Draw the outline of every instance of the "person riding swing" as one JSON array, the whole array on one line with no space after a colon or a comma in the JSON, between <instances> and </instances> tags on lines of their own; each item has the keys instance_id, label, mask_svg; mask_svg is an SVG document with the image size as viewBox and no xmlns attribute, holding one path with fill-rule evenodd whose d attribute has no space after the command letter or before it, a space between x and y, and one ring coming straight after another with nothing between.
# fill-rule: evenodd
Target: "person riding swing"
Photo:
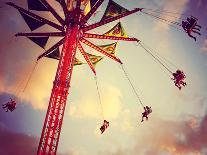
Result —
<instances>
[{"instance_id":1,"label":"person riding swing","mask_svg":"<svg viewBox=\"0 0 207 155\"><path fill-rule=\"evenodd\" d=\"M6 112L10 111L11 112L16 109L16 102L11 98L10 97L10 101L5 104L2 105L2 108L7 110L6 111Z\"/></svg>"},{"instance_id":2,"label":"person riding swing","mask_svg":"<svg viewBox=\"0 0 207 155\"><path fill-rule=\"evenodd\" d=\"M196 41L196 37L194 37L191 33L193 32L199 34L197 35L201 35L200 31L199 33L201 26L199 25L197 25L197 19L196 19L192 17L188 18L187 17L187 21L182 21L182 26L184 30L188 35L188 36L192 38Z\"/></svg>"},{"instance_id":3,"label":"person riding swing","mask_svg":"<svg viewBox=\"0 0 207 155\"><path fill-rule=\"evenodd\" d=\"M101 135L109 126L109 122L105 120L104 120L103 124L100 129L101 131Z\"/></svg>"},{"instance_id":4,"label":"person riding swing","mask_svg":"<svg viewBox=\"0 0 207 155\"><path fill-rule=\"evenodd\" d=\"M151 107L146 106L145 108L144 106L144 112L142 114L142 118L141 122L145 121L144 120L145 117L147 121L148 119L148 115L153 112L152 111Z\"/></svg>"},{"instance_id":5,"label":"person riding swing","mask_svg":"<svg viewBox=\"0 0 207 155\"><path fill-rule=\"evenodd\" d=\"M190 24L193 29L200 31L201 26L197 24L197 19L196 18L191 16L190 19L188 16L187 20L189 24Z\"/></svg>"},{"instance_id":6,"label":"person riding swing","mask_svg":"<svg viewBox=\"0 0 207 155\"><path fill-rule=\"evenodd\" d=\"M172 74L173 76L172 80L174 80L175 86L179 88L180 91L182 87L180 86L183 85L185 87L187 85L185 81L184 83L184 80L186 77L183 71L182 71L178 69L175 73Z\"/></svg>"}]
</instances>

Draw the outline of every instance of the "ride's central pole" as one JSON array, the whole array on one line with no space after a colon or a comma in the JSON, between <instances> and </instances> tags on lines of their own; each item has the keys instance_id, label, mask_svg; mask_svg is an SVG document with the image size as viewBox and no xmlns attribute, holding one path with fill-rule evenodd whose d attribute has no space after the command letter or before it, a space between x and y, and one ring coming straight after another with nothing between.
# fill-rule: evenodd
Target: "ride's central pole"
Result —
<instances>
[{"instance_id":1,"label":"ride's central pole","mask_svg":"<svg viewBox=\"0 0 207 155\"><path fill-rule=\"evenodd\" d=\"M56 154L63 121L64 113L66 105L67 98L70 85L71 75L72 77L73 65L74 59L76 54L77 44L78 43L80 34L79 29L78 20L79 22L79 15L78 17L79 12L74 12L74 16L69 17L68 22L68 26L66 32L65 39L58 67L53 85L53 87L48 107L42 132L38 148L37 155L54 155Z\"/></svg>"}]
</instances>

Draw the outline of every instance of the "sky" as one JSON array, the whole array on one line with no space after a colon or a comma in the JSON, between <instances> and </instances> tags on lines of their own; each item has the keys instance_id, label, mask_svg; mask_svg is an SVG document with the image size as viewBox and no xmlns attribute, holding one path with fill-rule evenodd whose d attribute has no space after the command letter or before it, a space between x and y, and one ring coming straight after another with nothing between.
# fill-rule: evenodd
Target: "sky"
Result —
<instances>
[{"instance_id":1,"label":"sky","mask_svg":"<svg viewBox=\"0 0 207 155\"><path fill-rule=\"evenodd\" d=\"M198 23L202 26L201 33L196 42L181 30L170 26L141 13L135 14L120 20L128 36L137 38L146 45L174 64L174 70L181 69L186 73L187 86L180 91L175 86L164 68L139 46L131 42L119 41L116 54L122 61L127 72L142 100L143 104L151 106L153 111L148 121L141 123L141 114L143 110L119 64L105 57L96 67L103 109L99 104L97 91L93 74L87 65L76 66L73 73L60 140L58 148L58 155L171 155L207 155L207 149L207 60L207 2L203 0L121 0L113 0L129 10L138 7L142 8L164 10L175 13L180 20L192 15L198 18ZM45 58L40 60L24 92L22 92L29 74L34 66L36 58L45 51L26 38L22 37L15 38L13 34L30 31L17 10L3 4L5 0L0 0L0 43L0 103L3 104L8 101L9 97L17 98L17 109L11 113L7 113L0 107L0 154L11 155L36 154L39 140L55 75L58 61ZM104 114L104 118L110 122L110 126L102 136L99 129L103 122L102 109ZM118 22L114 22L90 32L102 34L107 31ZM99 20L105 10L108 0L106 0L100 8L96 16L89 23ZM26 0L13 0L11 1L26 8ZM62 16L63 12L55 1L51 0L51 3ZM59 39L50 39L45 49L53 45ZM40 14L50 20L55 20L49 13ZM95 43L100 44L112 43L109 41L99 41L90 39ZM49 30L49 26L44 26L37 31ZM86 48L87 52L102 55L96 52ZM166 14L162 14L163 18L167 18ZM78 54L81 60L85 60Z\"/></svg>"}]
</instances>

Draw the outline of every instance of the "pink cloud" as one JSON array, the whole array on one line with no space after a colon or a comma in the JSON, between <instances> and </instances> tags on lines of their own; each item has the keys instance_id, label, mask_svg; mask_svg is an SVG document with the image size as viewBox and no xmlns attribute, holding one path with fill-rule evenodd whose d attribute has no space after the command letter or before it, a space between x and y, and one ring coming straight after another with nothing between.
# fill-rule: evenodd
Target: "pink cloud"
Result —
<instances>
[{"instance_id":1,"label":"pink cloud","mask_svg":"<svg viewBox=\"0 0 207 155\"><path fill-rule=\"evenodd\" d=\"M196 117L191 117L187 120L178 122L173 121L169 121L158 119L152 121L154 122L149 122L151 127L152 128L151 132L146 133L144 132L140 132L132 136L137 139L132 149L126 150L121 148L114 152L107 151L105 152L101 152L101 154L114 155L129 155L133 154L146 155L161 155L165 154L172 155L184 155L195 154L193 155L207 154L206 150L207 148L207 114L200 120Z\"/></svg>"}]
</instances>

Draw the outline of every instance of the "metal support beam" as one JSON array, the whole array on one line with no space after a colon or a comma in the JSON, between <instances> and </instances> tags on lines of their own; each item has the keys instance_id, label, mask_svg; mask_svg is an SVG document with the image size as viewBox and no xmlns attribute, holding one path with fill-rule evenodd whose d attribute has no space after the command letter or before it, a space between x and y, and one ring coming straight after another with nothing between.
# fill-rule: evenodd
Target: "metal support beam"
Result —
<instances>
[{"instance_id":1,"label":"metal support beam","mask_svg":"<svg viewBox=\"0 0 207 155\"><path fill-rule=\"evenodd\" d=\"M118 63L122 64L121 60L118 58L110 54L99 47L87 40L83 38L81 38L80 41L85 44L99 52L112 59L113 60L117 61Z\"/></svg>"},{"instance_id":2,"label":"metal support beam","mask_svg":"<svg viewBox=\"0 0 207 155\"><path fill-rule=\"evenodd\" d=\"M65 36L65 32L41 32L37 33L39 32L35 33L23 33L22 32L15 34L16 37L21 36L33 36L38 37L38 36L53 37L64 37Z\"/></svg>"},{"instance_id":3,"label":"metal support beam","mask_svg":"<svg viewBox=\"0 0 207 155\"><path fill-rule=\"evenodd\" d=\"M104 39L115 40L131 41L135 41L138 42L140 41L136 38L121 37L111 36L102 35L96 34L85 33L84 32L83 37L88 38Z\"/></svg>"},{"instance_id":4,"label":"metal support beam","mask_svg":"<svg viewBox=\"0 0 207 155\"><path fill-rule=\"evenodd\" d=\"M41 0L41 1L53 15L59 22L62 26L63 25L66 23L64 21L58 14L51 6L46 0Z\"/></svg>"},{"instance_id":5,"label":"metal support beam","mask_svg":"<svg viewBox=\"0 0 207 155\"><path fill-rule=\"evenodd\" d=\"M63 44L64 40L64 38L62 39L58 42L45 52L39 56L38 55L37 61L43 57L44 57L48 55L52 52L57 48Z\"/></svg>"},{"instance_id":6,"label":"metal support beam","mask_svg":"<svg viewBox=\"0 0 207 155\"><path fill-rule=\"evenodd\" d=\"M94 67L91 61L90 60L89 56L87 54L80 43L79 41L78 46L78 48L81 53L85 59L87 63L95 75L96 75L96 72Z\"/></svg>"},{"instance_id":7,"label":"metal support beam","mask_svg":"<svg viewBox=\"0 0 207 155\"><path fill-rule=\"evenodd\" d=\"M129 11L127 11L117 16L109 18L93 24L92 25L86 26L82 28L84 32L94 29L101 26L109 23L119 19L130 15L137 12L142 10L142 8L136 8L136 9Z\"/></svg>"},{"instance_id":8,"label":"metal support beam","mask_svg":"<svg viewBox=\"0 0 207 155\"><path fill-rule=\"evenodd\" d=\"M83 17L82 21L81 19L81 24L83 24L84 25L88 20L96 11L99 7L104 1L105 0L98 0L96 3L88 13L85 17Z\"/></svg>"}]
</instances>

